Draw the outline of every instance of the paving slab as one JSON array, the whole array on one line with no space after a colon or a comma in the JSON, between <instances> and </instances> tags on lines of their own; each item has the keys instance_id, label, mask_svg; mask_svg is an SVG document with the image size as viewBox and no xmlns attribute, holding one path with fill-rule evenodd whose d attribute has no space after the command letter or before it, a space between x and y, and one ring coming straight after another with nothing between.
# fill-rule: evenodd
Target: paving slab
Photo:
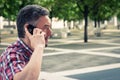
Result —
<instances>
[{"instance_id":1,"label":"paving slab","mask_svg":"<svg viewBox=\"0 0 120 80\"><path fill-rule=\"evenodd\" d=\"M120 68L116 68L114 69L104 70L93 72L83 74L79 74L67 76L67 77L72 78L79 80L120 80L120 75L119 77L120 72Z\"/></svg>"},{"instance_id":2,"label":"paving slab","mask_svg":"<svg viewBox=\"0 0 120 80\"><path fill-rule=\"evenodd\" d=\"M115 48L117 49L113 49L103 50L95 50L95 52L101 52L102 54L106 53L119 54L120 54L120 48Z\"/></svg>"},{"instance_id":3,"label":"paving slab","mask_svg":"<svg viewBox=\"0 0 120 80\"><path fill-rule=\"evenodd\" d=\"M68 54L53 55L51 56L44 56L43 58L42 71L51 72L56 72L68 70L78 69L88 67L103 65L115 63L119 63L120 62L120 58L116 58L103 56L92 55L88 55L83 53L83 54L74 53L70 53Z\"/></svg>"}]
</instances>

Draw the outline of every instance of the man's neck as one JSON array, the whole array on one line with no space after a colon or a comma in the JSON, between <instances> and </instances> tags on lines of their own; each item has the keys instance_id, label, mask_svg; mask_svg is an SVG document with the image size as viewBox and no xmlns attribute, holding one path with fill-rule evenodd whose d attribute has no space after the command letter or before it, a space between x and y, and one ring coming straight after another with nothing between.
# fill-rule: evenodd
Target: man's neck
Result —
<instances>
[{"instance_id":1,"label":"man's neck","mask_svg":"<svg viewBox=\"0 0 120 80\"><path fill-rule=\"evenodd\" d=\"M24 38L20 38L27 46L33 50L30 44L31 44L29 40L30 39Z\"/></svg>"}]
</instances>

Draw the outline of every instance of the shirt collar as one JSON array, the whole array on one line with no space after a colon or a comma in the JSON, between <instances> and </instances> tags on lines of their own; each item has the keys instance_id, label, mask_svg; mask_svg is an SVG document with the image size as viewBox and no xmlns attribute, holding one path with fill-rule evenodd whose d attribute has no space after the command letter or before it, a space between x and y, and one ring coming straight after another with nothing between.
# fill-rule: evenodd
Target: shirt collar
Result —
<instances>
[{"instance_id":1,"label":"shirt collar","mask_svg":"<svg viewBox=\"0 0 120 80\"><path fill-rule=\"evenodd\" d=\"M19 37L18 40L18 41L22 44L24 48L30 52L32 54L33 51L23 42Z\"/></svg>"}]
</instances>

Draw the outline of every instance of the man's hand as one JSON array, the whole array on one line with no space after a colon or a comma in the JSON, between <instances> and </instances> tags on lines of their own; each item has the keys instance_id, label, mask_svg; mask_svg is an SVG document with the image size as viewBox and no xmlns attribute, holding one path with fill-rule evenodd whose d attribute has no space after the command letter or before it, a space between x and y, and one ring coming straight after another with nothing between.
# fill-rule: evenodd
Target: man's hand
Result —
<instances>
[{"instance_id":1,"label":"man's hand","mask_svg":"<svg viewBox=\"0 0 120 80\"><path fill-rule=\"evenodd\" d=\"M29 33L29 32L26 27L25 30L26 34L30 41L31 45L31 47L33 50L37 47L43 47L44 49L45 45L45 36L44 38L45 33L40 29L38 28L34 28L33 33L33 35Z\"/></svg>"}]
</instances>

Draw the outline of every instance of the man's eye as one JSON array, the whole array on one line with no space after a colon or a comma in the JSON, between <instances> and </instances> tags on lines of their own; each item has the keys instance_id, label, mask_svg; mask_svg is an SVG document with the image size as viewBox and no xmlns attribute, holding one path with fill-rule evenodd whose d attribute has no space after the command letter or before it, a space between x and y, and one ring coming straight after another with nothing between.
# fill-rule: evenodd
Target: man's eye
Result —
<instances>
[{"instance_id":1,"label":"man's eye","mask_svg":"<svg viewBox=\"0 0 120 80\"><path fill-rule=\"evenodd\" d=\"M47 25L43 27L45 28L43 29L47 29L51 28Z\"/></svg>"}]
</instances>

